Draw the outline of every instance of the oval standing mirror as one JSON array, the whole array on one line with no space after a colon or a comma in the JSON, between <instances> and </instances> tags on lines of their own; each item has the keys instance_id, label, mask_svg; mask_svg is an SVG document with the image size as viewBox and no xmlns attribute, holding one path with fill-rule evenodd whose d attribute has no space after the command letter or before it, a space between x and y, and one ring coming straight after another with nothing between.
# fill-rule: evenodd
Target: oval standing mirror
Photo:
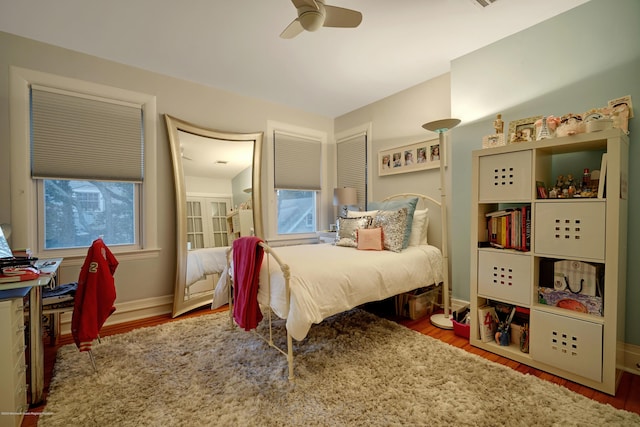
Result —
<instances>
[{"instance_id":1,"label":"oval standing mirror","mask_svg":"<svg viewBox=\"0 0 640 427\"><path fill-rule=\"evenodd\" d=\"M216 286L224 269L226 251L235 238L251 235L262 236L261 196L260 187L260 170L263 133L233 133L203 128L165 114L165 119L170 143L174 175L177 223L176 274L173 309L173 317L202 306L212 303ZM220 292L220 298L226 298L226 292Z\"/></svg>"}]
</instances>

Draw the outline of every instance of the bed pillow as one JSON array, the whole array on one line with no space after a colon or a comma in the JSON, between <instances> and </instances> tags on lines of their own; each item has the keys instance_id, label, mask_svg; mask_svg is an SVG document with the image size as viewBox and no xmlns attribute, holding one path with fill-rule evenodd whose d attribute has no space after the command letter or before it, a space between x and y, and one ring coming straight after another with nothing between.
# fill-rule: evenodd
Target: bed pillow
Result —
<instances>
[{"instance_id":1,"label":"bed pillow","mask_svg":"<svg viewBox=\"0 0 640 427\"><path fill-rule=\"evenodd\" d=\"M427 239L427 232L429 221L428 212L428 208L423 210L415 210L413 220L412 227L409 240L409 246L413 246L424 245L428 244Z\"/></svg>"},{"instance_id":2,"label":"bed pillow","mask_svg":"<svg viewBox=\"0 0 640 427\"><path fill-rule=\"evenodd\" d=\"M364 217L352 218L339 217L337 220L337 226L335 246L357 247L357 229L365 229L370 226L372 219L369 215Z\"/></svg>"},{"instance_id":3,"label":"bed pillow","mask_svg":"<svg viewBox=\"0 0 640 427\"><path fill-rule=\"evenodd\" d=\"M396 252L401 252L403 249L404 234L408 216L406 207L401 208L401 209L393 211L379 211L377 215L373 218L372 227L381 227L382 229L384 249Z\"/></svg>"},{"instance_id":4,"label":"bed pillow","mask_svg":"<svg viewBox=\"0 0 640 427\"><path fill-rule=\"evenodd\" d=\"M357 250L373 250L380 251L384 249L383 240L383 231L381 227L374 227L376 228L360 229L357 230Z\"/></svg>"},{"instance_id":5,"label":"bed pillow","mask_svg":"<svg viewBox=\"0 0 640 427\"><path fill-rule=\"evenodd\" d=\"M385 201L383 202L370 202L367 207L368 210L372 210L397 211L398 209L405 208L407 209L407 220L405 226L403 243L402 244L402 249L409 247L409 239L411 231L414 214L418 200L417 196L412 198Z\"/></svg>"},{"instance_id":6,"label":"bed pillow","mask_svg":"<svg viewBox=\"0 0 640 427\"><path fill-rule=\"evenodd\" d=\"M359 217L368 216L372 218L375 217L378 212L378 210L363 211L358 211L348 210L347 213L347 218L355 218Z\"/></svg>"}]
</instances>

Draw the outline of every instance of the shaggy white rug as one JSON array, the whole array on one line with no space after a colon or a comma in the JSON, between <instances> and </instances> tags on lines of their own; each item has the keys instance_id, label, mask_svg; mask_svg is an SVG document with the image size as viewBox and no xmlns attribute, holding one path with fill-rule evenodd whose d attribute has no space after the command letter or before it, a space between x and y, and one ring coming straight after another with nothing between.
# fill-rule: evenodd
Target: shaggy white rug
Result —
<instances>
[{"instance_id":1,"label":"shaggy white rug","mask_svg":"<svg viewBox=\"0 0 640 427\"><path fill-rule=\"evenodd\" d=\"M228 312L187 319L105 338L93 347L99 373L93 372L88 356L71 345L62 347L59 351L47 404L39 426L420 426L585 426L596 425L619 426L640 425L640 416L593 401L557 385L512 370L357 309L334 317L313 327L307 339L295 345L295 381L288 382L286 358L252 334L229 326Z\"/></svg>"}]
</instances>

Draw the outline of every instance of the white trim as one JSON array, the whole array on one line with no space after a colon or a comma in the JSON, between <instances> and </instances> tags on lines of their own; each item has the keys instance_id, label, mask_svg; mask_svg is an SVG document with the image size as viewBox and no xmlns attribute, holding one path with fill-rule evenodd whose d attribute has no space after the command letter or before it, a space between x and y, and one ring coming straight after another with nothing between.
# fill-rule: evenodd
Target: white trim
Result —
<instances>
[{"instance_id":1,"label":"white trim","mask_svg":"<svg viewBox=\"0 0 640 427\"><path fill-rule=\"evenodd\" d=\"M33 226L37 223L36 194L36 186L30 175L30 160L29 145L24 141L30 141L29 110L29 85L36 84L100 97L115 98L142 106L144 119L143 123L145 139L143 196L141 210L142 222L142 233L140 245L142 249L157 249L158 226L157 221L157 120L155 96L32 70L11 66L9 72L9 91L11 150L11 203L12 245L18 247L37 248L37 229Z\"/></svg>"},{"instance_id":2,"label":"white trim","mask_svg":"<svg viewBox=\"0 0 640 427\"><path fill-rule=\"evenodd\" d=\"M268 120L265 145L266 149L266 189L267 195L266 199L267 203L261 207L266 211L268 220L264 232L267 240L288 240L289 236L277 234L277 224L276 201L274 186L274 161L273 156L274 148L273 133L277 132L306 139L317 141L321 142L321 171L325 171L327 162L327 150L328 136L326 132L302 127L276 121ZM327 174L323 173L321 177L321 184L320 197L316 206L317 225L325 223L326 219L321 217L322 215L320 207L322 204L324 194L328 193L328 181ZM308 234L297 234L290 238L297 239L302 239L308 237L315 237L315 233Z\"/></svg>"},{"instance_id":3,"label":"white trim","mask_svg":"<svg viewBox=\"0 0 640 427\"><path fill-rule=\"evenodd\" d=\"M161 248L146 249L138 250L128 250L116 251L117 247L110 247L110 250L116 255L119 262L138 261L148 259L158 258ZM61 267L78 267L83 265L87 255L84 249L84 253L80 255L68 256L64 257Z\"/></svg>"},{"instance_id":4,"label":"white trim","mask_svg":"<svg viewBox=\"0 0 640 427\"><path fill-rule=\"evenodd\" d=\"M624 343L624 365L623 369L628 372L636 375L640 375L640 346L632 344Z\"/></svg>"},{"instance_id":5,"label":"white trim","mask_svg":"<svg viewBox=\"0 0 640 427\"><path fill-rule=\"evenodd\" d=\"M148 298L115 304L116 310L107 320L104 325L107 326L144 319L160 315L168 314L172 313L173 295L164 295L166 296ZM72 311L61 313L60 322L60 334L71 334L71 325Z\"/></svg>"}]
</instances>

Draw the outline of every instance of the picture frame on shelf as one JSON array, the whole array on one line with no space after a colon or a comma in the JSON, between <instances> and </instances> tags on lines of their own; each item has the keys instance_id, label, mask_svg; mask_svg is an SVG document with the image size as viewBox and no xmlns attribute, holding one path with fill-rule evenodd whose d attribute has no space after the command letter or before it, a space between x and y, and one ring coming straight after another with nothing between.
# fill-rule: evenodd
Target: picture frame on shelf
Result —
<instances>
[{"instance_id":1,"label":"picture frame on shelf","mask_svg":"<svg viewBox=\"0 0 640 427\"><path fill-rule=\"evenodd\" d=\"M440 156L441 158L439 139L429 140L388 149L378 151L378 176L385 176L424 170L432 169L440 167Z\"/></svg>"},{"instance_id":2,"label":"picture frame on shelf","mask_svg":"<svg viewBox=\"0 0 640 427\"><path fill-rule=\"evenodd\" d=\"M497 134L487 135L483 137L482 147L483 149L497 147L506 145L505 144L505 137L503 133L501 133Z\"/></svg>"},{"instance_id":3,"label":"picture frame on shelf","mask_svg":"<svg viewBox=\"0 0 640 427\"><path fill-rule=\"evenodd\" d=\"M512 144L524 142L535 141L536 137L535 128L535 123L537 120L542 119L542 116L532 116L534 117L525 118L509 122L509 131L508 136L509 140L509 144Z\"/></svg>"}]
</instances>

